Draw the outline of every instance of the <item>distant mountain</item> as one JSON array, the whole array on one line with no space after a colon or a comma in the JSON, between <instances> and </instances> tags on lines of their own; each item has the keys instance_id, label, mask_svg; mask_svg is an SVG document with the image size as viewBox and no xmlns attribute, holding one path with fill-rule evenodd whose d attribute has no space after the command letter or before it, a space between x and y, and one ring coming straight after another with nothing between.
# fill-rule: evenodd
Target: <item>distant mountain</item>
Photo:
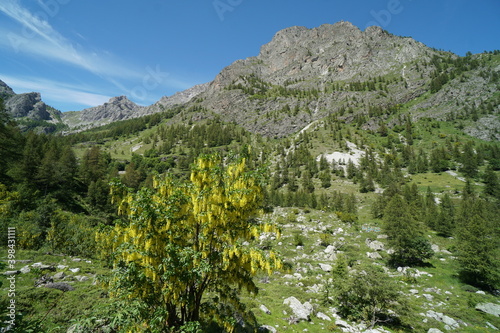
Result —
<instances>
[{"instance_id":1,"label":"distant mountain","mask_svg":"<svg viewBox=\"0 0 500 333\"><path fill-rule=\"evenodd\" d=\"M112 97L108 102L102 105L85 109L81 111L64 112L61 120L72 129L76 129L81 130L103 125L113 122L133 118L140 117L144 108L131 101L126 96Z\"/></svg>"},{"instance_id":2,"label":"distant mountain","mask_svg":"<svg viewBox=\"0 0 500 333\"><path fill-rule=\"evenodd\" d=\"M4 82L0 80L0 96L4 101L7 112L14 118L26 118L30 120L37 121L58 122L62 113L59 111L47 105L42 101L40 93L36 92L17 94Z\"/></svg>"},{"instance_id":3,"label":"distant mountain","mask_svg":"<svg viewBox=\"0 0 500 333\"><path fill-rule=\"evenodd\" d=\"M451 117L467 116L473 107L479 108L486 103L493 105L493 109L488 111L490 115L500 111L495 93L498 89L499 62L488 61L488 55L479 55L462 58L454 54L432 49L411 38L394 36L378 27L374 26L362 31L348 22L340 22L332 25L326 24L317 28L291 27L278 32L270 42L262 47L258 56L236 61L224 69L190 105L196 104L207 111L200 111L198 115L185 112L178 116L197 119L207 115L217 115L227 121L233 121L244 126L248 130L270 136L284 136L297 131L314 121L329 115L334 115L346 121L361 121L366 129L377 130L380 121L384 121L404 105L412 118L433 117L445 120ZM483 127L475 134L500 139L500 135ZM500 127L497 119L493 127Z\"/></svg>"},{"instance_id":4,"label":"distant mountain","mask_svg":"<svg viewBox=\"0 0 500 333\"><path fill-rule=\"evenodd\" d=\"M316 28L292 27L277 32L270 42L262 46L258 56L236 61L222 70L211 82L196 86L168 97L163 97L153 105L145 107L137 105L123 96L113 98L103 105L75 112L65 112L61 120L74 131L82 130L116 121L134 118L175 108L177 114L169 121L184 122L216 117L239 124L248 130L268 136L283 137L300 130L309 124L326 116L334 116L343 121L350 122L357 121L365 130L377 130L382 123L391 126L397 125L403 114L415 119L426 117L448 120L463 120L461 126L465 132L486 140L500 140L498 113L500 109L500 82L500 52L463 56L430 48L412 38L395 36L376 26L368 27L364 32L347 21L333 24L326 24ZM10 107L11 113L20 116L44 119L48 118L39 95L21 96ZM0 93L8 97L13 93L8 87L0 85Z\"/></svg>"}]
</instances>

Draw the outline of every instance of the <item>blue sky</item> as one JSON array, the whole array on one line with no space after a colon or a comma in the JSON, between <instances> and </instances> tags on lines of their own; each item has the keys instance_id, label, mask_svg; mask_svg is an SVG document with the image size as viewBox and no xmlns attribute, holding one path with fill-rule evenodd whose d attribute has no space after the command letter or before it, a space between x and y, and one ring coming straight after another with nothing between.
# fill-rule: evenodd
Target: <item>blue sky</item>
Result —
<instances>
[{"instance_id":1,"label":"blue sky","mask_svg":"<svg viewBox=\"0 0 500 333\"><path fill-rule=\"evenodd\" d=\"M261 46L270 41L278 30L295 25L311 28L343 20L351 22L363 30L368 26L376 24L396 35L410 36L429 46L463 55L468 51L476 53L500 48L500 0L360 0L356 1L322 0L299 1L295 0L188 0L172 1L162 0L0 0L0 79L12 87L16 93L35 91L41 92L44 101L62 111L79 110L104 103L113 96L125 95L138 104L149 105L166 95L171 95L194 85L211 81L224 67L239 59L257 55Z\"/></svg>"}]
</instances>

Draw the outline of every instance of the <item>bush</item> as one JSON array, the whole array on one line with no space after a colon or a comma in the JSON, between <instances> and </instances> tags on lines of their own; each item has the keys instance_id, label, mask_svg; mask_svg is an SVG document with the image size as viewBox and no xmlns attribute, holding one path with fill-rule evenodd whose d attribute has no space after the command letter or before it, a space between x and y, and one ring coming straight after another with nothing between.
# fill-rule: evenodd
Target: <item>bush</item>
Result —
<instances>
[{"instance_id":1,"label":"bush","mask_svg":"<svg viewBox=\"0 0 500 333\"><path fill-rule=\"evenodd\" d=\"M398 316L402 315L406 309L406 305L399 291L399 286L387 275L383 272L381 268L374 266L366 266L343 279L337 279L335 288L333 292L338 308L339 312L342 316L351 320L363 320L370 324L372 328L376 323L396 321Z\"/></svg>"}]
</instances>

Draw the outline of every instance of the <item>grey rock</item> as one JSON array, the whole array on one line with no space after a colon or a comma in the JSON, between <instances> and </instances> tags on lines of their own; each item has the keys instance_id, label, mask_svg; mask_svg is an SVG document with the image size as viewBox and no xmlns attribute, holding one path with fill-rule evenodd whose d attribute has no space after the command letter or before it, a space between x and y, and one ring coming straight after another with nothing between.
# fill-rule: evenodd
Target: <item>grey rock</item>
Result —
<instances>
[{"instance_id":1,"label":"grey rock","mask_svg":"<svg viewBox=\"0 0 500 333\"><path fill-rule=\"evenodd\" d=\"M271 314L271 311L264 305L260 305L260 310L269 315Z\"/></svg>"},{"instance_id":2,"label":"grey rock","mask_svg":"<svg viewBox=\"0 0 500 333\"><path fill-rule=\"evenodd\" d=\"M320 268L324 271L327 272L333 271L331 270L333 269L331 265L327 264L325 264L319 263Z\"/></svg>"},{"instance_id":3,"label":"grey rock","mask_svg":"<svg viewBox=\"0 0 500 333\"><path fill-rule=\"evenodd\" d=\"M486 326L489 328L493 329L494 330L498 330L498 328L491 324L492 323L486 322Z\"/></svg>"},{"instance_id":4,"label":"grey rock","mask_svg":"<svg viewBox=\"0 0 500 333\"><path fill-rule=\"evenodd\" d=\"M63 292L76 290L75 289L75 288L69 284L68 283L64 283L59 282L55 283L48 283L44 285L44 287L49 288L57 289L63 291Z\"/></svg>"},{"instance_id":5,"label":"grey rock","mask_svg":"<svg viewBox=\"0 0 500 333\"><path fill-rule=\"evenodd\" d=\"M500 316L500 306L499 304L489 303L480 303L476 305L475 309L495 316L498 317Z\"/></svg>"},{"instance_id":6,"label":"grey rock","mask_svg":"<svg viewBox=\"0 0 500 333\"><path fill-rule=\"evenodd\" d=\"M29 265L25 266L20 269L21 273L25 274L30 272L31 270L29 266L27 266Z\"/></svg>"},{"instance_id":7,"label":"grey rock","mask_svg":"<svg viewBox=\"0 0 500 333\"><path fill-rule=\"evenodd\" d=\"M380 259L383 257L377 252L367 252L367 257L371 259Z\"/></svg>"},{"instance_id":8,"label":"grey rock","mask_svg":"<svg viewBox=\"0 0 500 333\"><path fill-rule=\"evenodd\" d=\"M76 273L80 272L80 268L70 268L69 270L74 273Z\"/></svg>"},{"instance_id":9,"label":"grey rock","mask_svg":"<svg viewBox=\"0 0 500 333\"><path fill-rule=\"evenodd\" d=\"M431 328L426 332L429 333L443 333L442 331L436 328Z\"/></svg>"},{"instance_id":10,"label":"grey rock","mask_svg":"<svg viewBox=\"0 0 500 333\"><path fill-rule=\"evenodd\" d=\"M378 241L372 241L374 242L370 242L368 245L369 248L375 251L382 251L384 248L384 244L382 242Z\"/></svg>"},{"instance_id":11,"label":"grey rock","mask_svg":"<svg viewBox=\"0 0 500 333\"><path fill-rule=\"evenodd\" d=\"M333 245L329 245L325 248L324 252L327 254L331 254L335 252L335 247Z\"/></svg>"},{"instance_id":12,"label":"grey rock","mask_svg":"<svg viewBox=\"0 0 500 333\"><path fill-rule=\"evenodd\" d=\"M449 326L450 329L456 329L460 327L460 324L454 319L441 313L436 312L432 310L428 310L426 314L427 317L430 318L434 319L443 323L448 326Z\"/></svg>"},{"instance_id":13,"label":"grey rock","mask_svg":"<svg viewBox=\"0 0 500 333\"><path fill-rule=\"evenodd\" d=\"M89 280L89 277L87 276L83 276L77 275L79 276L75 276L75 279L80 282L84 282Z\"/></svg>"},{"instance_id":14,"label":"grey rock","mask_svg":"<svg viewBox=\"0 0 500 333\"><path fill-rule=\"evenodd\" d=\"M66 276L64 272L59 272L55 274L54 273L53 279L57 280L61 280L62 279Z\"/></svg>"},{"instance_id":15,"label":"grey rock","mask_svg":"<svg viewBox=\"0 0 500 333\"><path fill-rule=\"evenodd\" d=\"M296 298L292 296L284 300L283 304L289 306L293 313L295 317L299 320L304 320L308 321L310 320L310 316L312 312L312 307L308 305L305 304L309 302L307 302L303 304Z\"/></svg>"},{"instance_id":16,"label":"grey rock","mask_svg":"<svg viewBox=\"0 0 500 333\"><path fill-rule=\"evenodd\" d=\"M47 108L46 103L42 102L40 93L34 92L26 93L15 95L11 97L6 101L5 106L6 109L11 116L15 118L27 117L36 120L50 120L51 116L49 112L47 112Z\"/></svg>"},{"instance_id":17,"label":"grey rock","mask_svg":"<svg viewBox=\"0 0 500 333\"><path fill-rule=\"evenodd\" d=\"M263 325L259 327L258 332L268 333L276 333L278 332L277 329L272 326L268 325Z\"/></svg>"},{"instance_id":18,"label":"grey rock","mask_svg":"<svg viewBox=\"0 0 500 333\"><path fill-rule=\"evenodd\" d=\"M16 270L14 271L7 271L3 273L3 275L8 276L16 275L21 273L21 271L20 270Z\"/></svg>"},{"instance_id":19,"label":"grey rock","mask_svg":"<svg viewBox=\"0 0 500 333\"><path fill-rule=\"evenodd\" d=\"M318 312L316 315L317 318L327 321L332 321L332 319L328 316L325 314L321 312Z\"/></svg>"}]
</instances>

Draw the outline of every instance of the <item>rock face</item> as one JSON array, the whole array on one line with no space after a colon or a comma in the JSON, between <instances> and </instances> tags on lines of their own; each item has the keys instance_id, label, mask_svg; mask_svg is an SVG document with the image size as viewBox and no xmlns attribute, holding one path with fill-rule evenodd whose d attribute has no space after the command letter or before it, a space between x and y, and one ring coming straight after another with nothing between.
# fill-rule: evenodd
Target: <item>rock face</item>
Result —
<instances>
[{"instance_id":1,"label":"rock face","mask_svg":"<svg viewBox=\"0 0 500 333\"><path fill-rule=\"evenodd\" d=\"M15 93L7 84L0 80L0 99L1 97L4 101L6 100L12 96L16 94Z\"/></svg>"},{"instance_id":2,"label":"rock face","mask_svg":"<svg viewBox=\"0 0 500 333\"><path fill-rule=\"evenodd\" d=\"M47 112L47 108L46 103L42 102L40 93L27 93L15 95L9 98L5 104L7 110L12 117L16 118L27 117L34 120L50 120L51 118L50 114Z\"/></svg>"},{"instance_id":3,"label":"rock face","mask_svg":"<svg viewBox=\"0 0 500 333\"><path fill-rule=\"evenodd\" d=\"M48 106L42 101L41 94L37 92L33 92L20 94L16 94L6 83L0 80L0 96L4 101L5 108L10 116L14 118L26 118L39 121L41 120L51 122L59 122L61 112Z\"/></svg>"}]
</instances>

